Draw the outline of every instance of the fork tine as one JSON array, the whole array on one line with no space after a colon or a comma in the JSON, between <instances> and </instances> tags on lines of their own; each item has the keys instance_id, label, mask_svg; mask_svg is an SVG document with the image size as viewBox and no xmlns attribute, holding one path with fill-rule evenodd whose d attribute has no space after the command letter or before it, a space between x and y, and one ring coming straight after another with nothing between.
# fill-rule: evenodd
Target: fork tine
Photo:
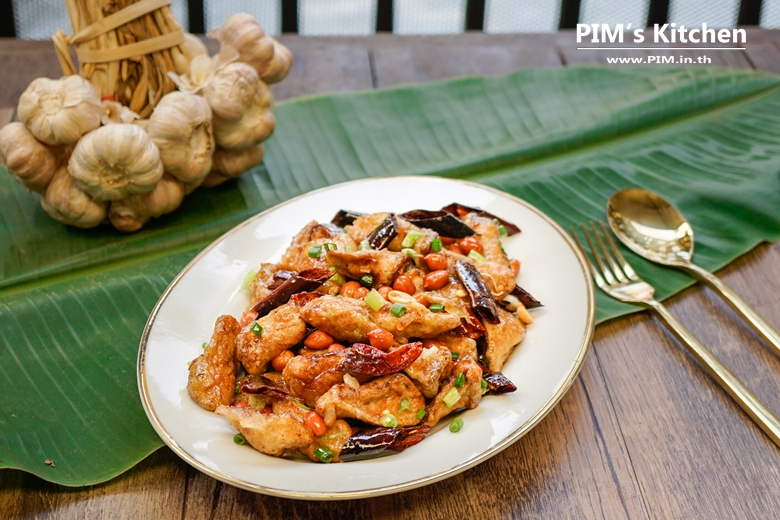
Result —
<instances>
[{"instance_id":1,"label":"fork tine","mask_svg":"<svg viewBox=\"0 0 780 520\"><path fill-rule=\"evenodd\" d=\"M580 240L573 227L570 225L570 233L586 260L591 271L591 273L598 286L605 290L606 290L607 284L606 282L594 265L589 256L587 252L580 241Z\"/></svg>"},{"instance_id":2,"label":"fork tine","mask_svg":"<svg viewBox=\"0 0 780 520\"><path fill-rule=\"evenodd\" d=\"M626 283L629 281L620 268L617 263L610 254L602 240L602 238L595 225L594 221L590 221L589 223L600 249L616 278L621 283Z\"/></svg>"},{"instance_id":3,"label":"fork tine","mask_svg":"<svg viewBox=\"0 0 780 520\"><path fill-rule=\"evenodd\" d=\"M618 283L613 274L610 270L604 263L602 259L591 238L590 234L587 229L583 222L581 224L582 230L589 245L593 256L602 272L604 277L609 285Z\"/></svg>"},{"instance_id":4,"label":"fork tine","mask_svg":"<svg viewBox=\"0 0 780 520\"><path fill-rule=\"evenodd\" d=\"M605 237L615 257L628 278L633 281L638 281L640 279L631 266L627 262L616 246L615 244L603 223L599 221L600 226Z\"/></svg>"}]
</instances>

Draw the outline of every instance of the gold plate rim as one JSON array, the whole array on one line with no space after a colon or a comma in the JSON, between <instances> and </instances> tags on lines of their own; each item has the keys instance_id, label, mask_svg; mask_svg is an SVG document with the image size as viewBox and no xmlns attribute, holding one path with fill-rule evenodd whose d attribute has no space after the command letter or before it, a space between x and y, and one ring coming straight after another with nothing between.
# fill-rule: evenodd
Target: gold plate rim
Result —
<instances>
[{"instance_id":1,"label":"gold plate rim","mask_svg":"<svg viewBox=\"0 0 780 520\"><path fill-rule=\"evenodd\" d=\"M540 422L560 401L570 388L578 376L590 347L595 328L595 291L585 257L562 227L535 206L513 195L495 188L469 181L433 176L400 176L362 179L331 185L304 193L265 210L245 220L216 239L191 260L176 276L159 298L145 326L140 343L137 364L138 388L144 410L154 429L169 448L190 465L213 478L236 487L257 493L284 498L327 501L360 499L392 494L430 485L463 472L491 458L521 438ZM145 354L150 331L160 308L179 281L198 261L227 237L276 209L313 194L337 188L347 184L366 183L385 180L426 179L432 178L462 184L490 191L516 202L536 213L554 228L563 238L577 258L586 281L588 310L585 330L578 354L570 370L553 395L541 409L516 430L494 446L471 459L436 474L400 484L363 490L332 493L322 493L314 492L304 493L288 491L255 484L223 474L208 467L187 453L168 433L159 421L150 401L145 374Z\"/></svg>"}]
</instances>

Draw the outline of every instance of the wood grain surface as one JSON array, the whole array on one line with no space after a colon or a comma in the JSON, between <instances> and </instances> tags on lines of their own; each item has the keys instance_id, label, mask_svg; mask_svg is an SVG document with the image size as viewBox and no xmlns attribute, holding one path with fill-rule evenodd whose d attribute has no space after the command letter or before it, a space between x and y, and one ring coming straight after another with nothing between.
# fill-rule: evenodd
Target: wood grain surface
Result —
<instances>
[{"instance_id":1,"label":"wood grain surface","mask_svg":"<svg viewBox=\"0 0 780 520\"><path fill-rule=\"evenodd\" d=\"M658 321L645 312L600 325L580 376L559 405L529 434L485 463L448 480L418 490L372 499L334 503L293 501L258 495L225 485L193 469L165 447L123 475L105 484L79 489L64 488L15 470L0 471L0 518L116 519L314 518L475 518L604 519L641 518L780 518L780 452L700 368ZM353 38L283 36L296 58L288 79L273 88L277 99L330 92L358 90L473 74L504 74L522 67L605 64L607 56L702 55L703 51L577 51L572 30L552 35L491 35L476 33L424 37L384 35ZM696 285L669 301L672 312L776 413L780 413L780 359L711 291ZM718 274L774 326L780 327L780 245L760 245ZM60 71L49 42L0 41L0 55L5 71L0 101L0 124L9 121L18 97L32 78ZM780 72L780 31L749 30L747 51L706 51L714 66L731 66Z\"/></svg>"}]
</instances>

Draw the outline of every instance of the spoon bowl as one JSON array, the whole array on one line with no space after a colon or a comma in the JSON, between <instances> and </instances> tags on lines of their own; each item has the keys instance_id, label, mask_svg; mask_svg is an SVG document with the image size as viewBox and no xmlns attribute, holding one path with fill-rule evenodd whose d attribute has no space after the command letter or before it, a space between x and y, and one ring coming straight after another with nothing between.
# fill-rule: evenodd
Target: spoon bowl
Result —
<instances>
[{"instance_id":1,"label":"spoon bowl","mask_svg":"<svg viewBox=\"0 0 780 520\"><path fill-rule=\"evenodd\" d=\"M691 262L694 247L693 230L682 214L670 203L656 194L640 188L628 188L614 193L607 204L607 219L612 230L624 244L636 253L652 261L666 265L680 266Z\"/></svg>"},{"instance_id":2,"label":"spoon bowl","mask_svg":"<svg viewBox=\"0 0 780 520\"><path fill-rule=\"evenodd\" d=\"M659 195L640 188L628 188L614 193L607 204L607 220L612 230L624 245L639 255L653 262L682 269L695 276L709 285L720 294L729 305L780 355L780 334L731 289L716 276L691 261L694 249L693 230L682 214L671 204Z\"/></svg>"}]
</instances>

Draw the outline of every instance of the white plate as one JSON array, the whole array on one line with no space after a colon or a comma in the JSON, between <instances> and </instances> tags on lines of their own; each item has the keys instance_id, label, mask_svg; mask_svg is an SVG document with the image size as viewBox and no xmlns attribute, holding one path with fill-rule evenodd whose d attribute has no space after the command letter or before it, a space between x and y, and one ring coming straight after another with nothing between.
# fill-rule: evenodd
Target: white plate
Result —
<instances>
[{"instance_id":1,"label":"white plate","mask_svg":"<svg viewBox=\"0 0 780 520\"><path fill-rule=\"evenodd\" d=\"M553 408L573 383L587 353L594 326L595 309L594 294L585 262L565 232L547 216L525 202L497 190L471 183L428 177L401 177L350 182L311 192L255 216L222 236L193 260L168 287L152 313L143 334L138 361L139 390L146 413L159 435L180 457L204 473L235 486L257 492L284 497L319 500L365 498L416 488L457 474L493 456L526 433ZM365 212L439 208L452 202L481 207L520 226L522 233L503 240L507 253L523 263L518 282L545 305L532 313L535 319L521 345L513 352L502 372L519 387L515 393L485 398L477 409L463 413L464 427L457 433L448 432L446 418L422 443L396 455L370 460L328 465L271 457L232 442L235 432L222 417L200 408L187 394L187 363L202 352L201 345L209 340L216 318L224 313L239 317L248 305L248 294L239 290L246 273L263 262L278 261L295 233L311 220L328 221L340 208Z\"/></svg>"}]
</instances>

